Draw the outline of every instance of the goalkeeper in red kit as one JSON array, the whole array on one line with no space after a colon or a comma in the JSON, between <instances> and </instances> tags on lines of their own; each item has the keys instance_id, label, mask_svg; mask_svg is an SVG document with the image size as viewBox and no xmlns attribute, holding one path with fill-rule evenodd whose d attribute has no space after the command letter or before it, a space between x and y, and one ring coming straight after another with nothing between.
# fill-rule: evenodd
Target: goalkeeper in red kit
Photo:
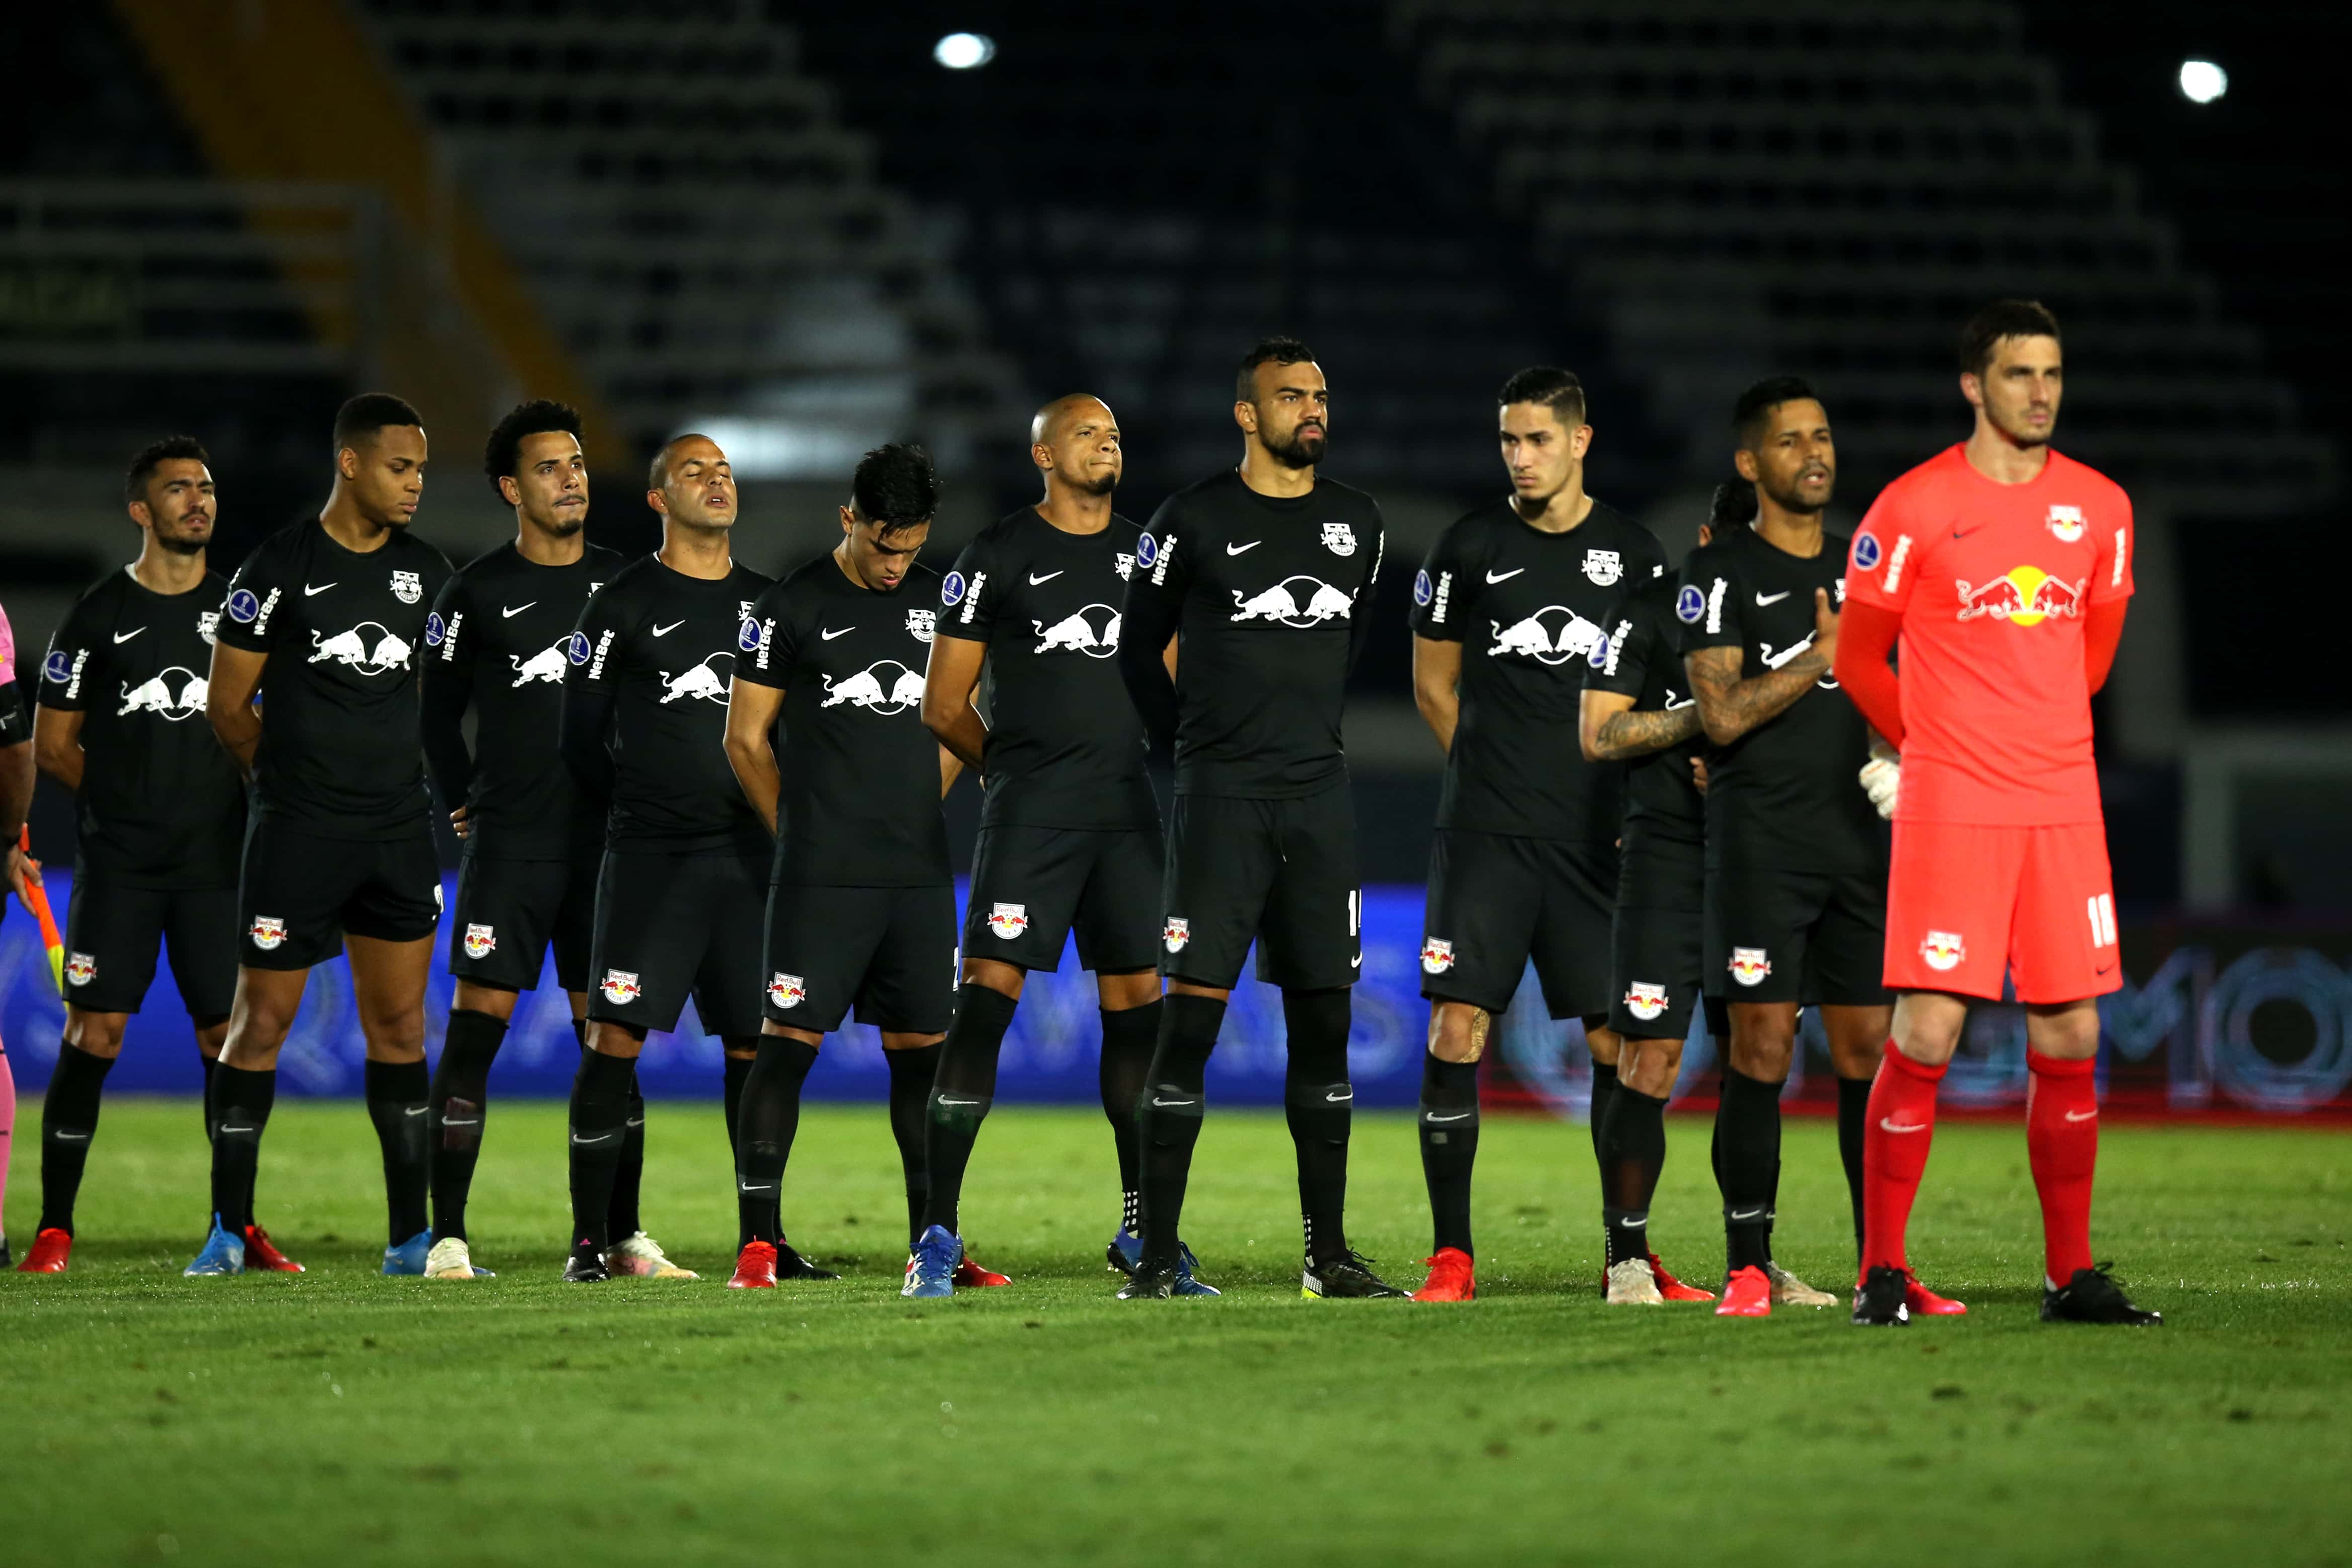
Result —
<instances>
[{"instance_id":1,"label":"goalkeeper in red kit","mask_svg":"<svg viewBox=\"0 0 2352 1568\"><path fill-rule=\"evenodd\" d=\"M2136 1308L2090 1251L2089 1219L2099 1120L2094 1077L2100 1026L2095 997L2120 986L2116 931L2093 742L2090 699L2108 676L2133 588L2131 503L2112 479L2051 449L2063 377L2058 323L2041 304L2006 300L1979 311L1960 336L1960 388L1976 411L1972 435L1887 486L1853 536L1834 676L1882 738L1862 781L1894 825L1884 983L1898 994L1891 1033L1870 1094L1864 1149L1864 1245L1853 1318L1857 1325L1903 1325L1917 1295L1906 1250L1907 1220L1930 1148L1938 1084L1960 1039L1970 1000L2000 1001L2006 973L2028 1014L2028 1149L2046 1237L2043 1321L2155 1324L2159 1315Z\"/></svg>"}]
</instances>

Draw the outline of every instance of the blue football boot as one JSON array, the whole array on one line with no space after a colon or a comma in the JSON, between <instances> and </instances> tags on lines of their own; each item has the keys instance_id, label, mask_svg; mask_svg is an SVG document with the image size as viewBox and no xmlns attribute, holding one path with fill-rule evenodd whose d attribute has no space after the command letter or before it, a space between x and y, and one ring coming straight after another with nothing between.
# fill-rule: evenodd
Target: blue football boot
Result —
<instances>
[{"instance_id":1,"label":"blue football boot","mask_svg":"<svg viewBox=\"0 0 2352 1568\"><path fill-rule=\"evenodd\" d=\"M433 1240L432 1232L427 1229L395 1246L387 1246L383 1256L382 1274L388 1277L423 1277L427 1272L427 1264Z\"/></svg>"},{"instance_id":2,"label":"blue football boot","mask_svg":"<svg viewBox=\"0 0 2352 1568\"><path fill-rule=\"evenodd\" d=\"M954 1295L954 1274L963 1252L960 1239L942 1226L933 1225L923 1231L908 1261L902 1297L920 1299L945 1299Z\"/></svg>"},{"instance_id":3,"label":"blue football boot","mask_svg":"<svg viewBox=\"0 0 2352 1568\"><path fill-rule=\"evenodd\" d=\"M187 1277L240 1276L245 1270L245 1244L241 1237L228 1230L215 1214L210 1234L197 1257L183 1272Z\"/></svg>"}]
</instances>

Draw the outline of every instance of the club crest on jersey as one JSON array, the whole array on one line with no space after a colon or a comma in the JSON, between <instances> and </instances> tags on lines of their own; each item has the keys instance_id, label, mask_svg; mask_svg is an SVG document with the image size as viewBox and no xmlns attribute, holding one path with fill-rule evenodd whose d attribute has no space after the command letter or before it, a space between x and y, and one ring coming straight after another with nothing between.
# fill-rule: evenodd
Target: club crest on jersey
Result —
<instances>
[{"instance_id":1,"label":"club crest on jersey","mask_svg":"<svg viewBox=\"0 0 2352 1568\"><path fill-rule=\"evenodd\" d=\"M2084 534L2085 526L2082 507L2053 504L2048 510L2047 525L2053 534L2063 542L2077 542Z\"/></svg>"},{"instance_id":2,"label":"club crest on jersey","mask_svg":"<svg viewBox=\"0 0 2352 1568\"><path fill-rule=\"evenodd\" d=\"M773 973L767 993L771 1004L781 1010L793 1008L803 1001L806 995L805 982L803 976L780 973Z\"/></svg>"},{"instance_id":3,"label":"club crest on jersey","mask_svg":"<svg viewBox=\"0 0 2352 1568\"><path fill-rule=\"evenodd\" d=\"M1097 658L1112 657L1117 652L1121 619L1119 612L1106 605L1092 604L1049 626L1032 618L1034 632L1039 640L1033 652L1038 654L1057 651L1077 651Z\"/></svg>"},{"instance_id":4,"label":"club crest on jersey","mask_svg":"<svg viewBox=\"0 0 2352 1568\"><path fill-rule=\"evenodd\" d=\"M136 685L122 683L117 718L139 712L151 713L176 722L205 710L208 693L208 680L182 667L169 667Z\"/></svg>"},{"instance_id":5,"label":"club crest on jersey","mask_svg":"<svg viewBox=\"0 0 2352 1568\"><path fill-rule=\"evenodd\" d=\"M1622 562L1620 551L1595 549L1587 549L1582 566L1583 574L1596 585L1604 587L1615 585L1622 578Z\"/></svg>"},{"instance_id":6,"label":"club crest on jersey","mask_svg":"<svg viewBox=\"0 0 2352 1568\"><path fill-rule=\"evenodd\" d=\"M218 611L205 611L198 613L197 621L197 630L200 639L208 645L215 644L220 615Z\"/></svg>"},{"instance_id":7,"label":"club crest on jersey","mask_svg":"<svg viewBox=\"0 0 2352 1568\"><path fill-rule=\"evenodd\" d=\"M1447 972L1454 965L1455 955L1454 943L1449 940L1431 938L1426 940L1420 954L1420 963L1425 973L1434 975Z\"/></svg>"},{"instance_id":8,"label":"club crest on jersey","mask_svg":"<svg viewBox=\"0 0 2352 1568\"><path fill-rule=\"evenodd\" d=\"M1624 999L1627 1009L1635 1018L1644 1021L1654 1020L1662 1015L1667 1005L1667 991L1664 984L1638 982L1633 982Z\"/></svg>"},{"instance_id":9,"label":"club crest on jersey","mask_svg":"<svg viewBox=\"0 0 2352 1568\"><path fill-rule=\"evenodd\" d=\"M961 572L951 570L942 580L940 601L943 606L951 607L961 602L964 595L967 585L966 580Z\"/></svg>"},{"instance_id":10,"label":"club crest on jersey","mask_svg":"<svg viewBox=\"0 0 2352 1568\"><path fill-rule=\"evenodd\" d=\"M1736 982L1744 986L1756 986L1771 973L1767 950L1760 948L1733 947L1728 963L1729 972Z\"/></svg>"},{"instance_id":11,"label":"club crest on jersey","mask_svg":"<svg viewBox=\"0 0 2352 1568\"><path fill-rule=\"evenodd\" d=\"M275 917L257 916L248 929L248 937L257 948L263 951L272 951L281 945L286 939L287 931L284 921Z\"/></svg>"},{"instance_id":12,"label":"club crest on jersey","mask_svg":"<svg viewBox=\"0 0 2352 1568\"><path fill-rule=\"evenodd\" d=\"M95 976L96 967L94 956L87 952L74 952L68 956L63 968L64 977L69 984L79 986L88 984Z\"/></svg>"},{"instance_id":13,"label":"club crest on jersey","mask_svg":"<svg viewBox=\"0 0 2352 1568\"><path fill-rule=\"evenodd\" d=\"M987 923L990 929L999 939L1013 941L1028 929L1030 921L1023 903L993 903Z\"/></svg>"},{"instance_id":14,"label":"club crest on jersey","mask_svg":"<svg viewBox=\"0 0 2352 1568\"><path fill-rule=\"evenodd\" d=\"M848 703L887 716L921 705L925 676L894 660L883 659L836 682L830 675L821 677L826 695L820 704L821 710ZM723 689L719 700L725 700Z\"/></svg>"},{"instance_id":15,"label":"club crest on jersey","mask_svg":"<svg viewBox=\"0 0 2352 1568\"><path fill-rule=\"evenodd\" d=\"M1417 572L1413 585L1413 598L1416 605L1427 606L1434 594L1432 581L1426 570Z\"/></svg>"},{"instance_id":16,"label":"club crest on jersey","mask_svg":"<svg viewBox=\"0 0 2352 1568\"><path fill-rule=\"evenodd\" d=\"M1349 595L1309 575L1294 575L1253 595L1238 589L1231 590L1237 608L1228 620L1234 623L1263 619L1295 628L1308 628L1332 618L1351 618L1352 600Z\"/></svg>"},{"instance_id":17,"label":"club crest on jersey","mask_svg":"<svg viewBox=\"0 0 2352 1568\"><path fill-rule=\"evenodd\" d=\"M1948 972L1956 967L1965 958L1965 945L1959 933L1930 930L1922 941L1920 950L1923 960L1932 968L1939 972Z\"/></svg>"},{"instance_id":18,"label":"club crest on jersey","mask_svg":"<svg viewBox=\"0 0 2352 1568\"><path fill-rule=\"evenodd\" d=\"M1677 618L1685 624L1696 625L1705 613L1706 598L1696 585L1686 584L1680 589L1676 597L1675 608Z\"/></svg>"},{"instance_id":19,"label":"club crest on jersey","mask_svg":"<svg viewBox=\"0 0 2352 1568\"><path fill-rule=\"evenodd\" d=\"M488 924L468 923L463 940L463 950L468 957L478 960L486 957L496 949L497 943L493 926Z\"/></svg>"},{"instance_id":20,"label":"club crest on jersey","mask_svg":"<svg viewBox=\"0 0 2352 1568\"><path fill-rule=\"evenodd\" d=\"M912 608L907 612L907 630L919 641L928 644L932 641L935 634L936 612L929 608Z\"/></svg>"},{"instance_id":21,"label":"club crest on jersey","mask_svg":"<svg viewBox=\"0 0 2352 1568\"><path fill-rule=\"evenodd\" d=\"M1358 547L1357 537L1350 525L1344 522L1326 521L1321 526L1321 542L1335 554L1344 558L1354 554Z\"/></svg>"},{"instance_id":22,"label":"club crest on jersey","mask_svg":"<svg viewBox=\"0 0 2352 1568\"><path fill-rule=\"evenodd\" d=\"M1171 954L1182 950L1190 940L1189 919L1182 917L1170 917L1165 921L1162 937L1164 946Z\"/></svg>"},{"instance_id":23,"label":"club crest on jersey","mask_svg":"<svg viewBox=\"0 0 2352 1568\"><path fill-rule=\"evenodd\" d=\"M1114 552L1114 565L1117 575L1123 581L1129 580L1137 563L1137 555L1127 552Z\"/></svg>"},{"instance_id":24,"label":"club crest on jersey","mask_svg":"<svg viewBox=\"0 0 2352 1568\"><path fill-rule=\"evenodd\" d=\"M1853 548L1853 563L1856 569L1864 572L1875 569L1882 557L1881 546L1874 534L1864 531L1856 535Z\"/></svg>"},{"instance_id":25,"label":"club crest on jersey","mask_svg":"<svg viewBox=\"0 0 2352 1568\"><path fill-rule=\"evenodd\" d=\"M642 994L639 973L608 968L599 986L600 992L606 1000L616 1005L623 1005L637 999Z\"/></svg>"},{"instance_id":26,"label":"club crest on jersey","mask_svg":"<svg viewBox=\"0 0 2352 1568\"><path fill-rule=\"evenodd\" d=\"M416 573L394 569L390 575L390 585L394 596L403 604L413 605L420 601L422 595L421 576Z\"/></svg>"}]
</instances>

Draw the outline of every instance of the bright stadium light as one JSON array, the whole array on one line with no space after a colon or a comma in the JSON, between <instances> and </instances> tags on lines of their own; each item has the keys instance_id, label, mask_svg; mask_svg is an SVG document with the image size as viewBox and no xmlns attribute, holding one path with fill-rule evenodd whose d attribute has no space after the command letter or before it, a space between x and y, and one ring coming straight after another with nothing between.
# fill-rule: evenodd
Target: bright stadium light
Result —
<instances>
[{"instance_id":1,"label":"bright stadium light","mask_svg":"<svg viewBox=\"0 0 2352 1568\"><path fill-rule=\"evenodd\" d=\"M992 39L984 35L967 32L959 32L943 36L935 46L932 57L940 66L951 70L969 70L985 66L993 58L996 49Z\"/></svg>"},{"instance_id":2,"label":"bright stadium light","mask_svg":"<svg viewBox=\"0 0 2352 1568\"><path fill-rule=\"evenodd\" d=\"M2179 89L2185 98L2200 105L2209 104L2223 97L2228 89L2228 75L2221 67L2210 60L2192 58L2184 61L2179 68L2178 79Z\"/></svg>"}]
</instances>

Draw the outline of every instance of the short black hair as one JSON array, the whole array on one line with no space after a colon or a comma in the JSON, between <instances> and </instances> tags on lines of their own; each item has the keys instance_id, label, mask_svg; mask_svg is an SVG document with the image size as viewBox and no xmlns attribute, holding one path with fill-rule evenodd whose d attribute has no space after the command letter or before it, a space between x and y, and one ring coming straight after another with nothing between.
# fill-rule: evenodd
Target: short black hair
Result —
<instances>
[{"instance_id":1,"label":"short black hair","mask_svg":"<svg viewBox=\"0 0 2352 1568\"><path fill-rule=\"evenodd\" d=\"M1744 479L1734 479L1717 485L1711 499L1707 525L1717 532L1752 523L1759 512L1759 504L1755 485Z\"/></svg>"},{"instance_id":2,"label":"short black hair","mask_svg":"<svg viewBox=\"0 0 2352 1568\"><path fill-rule=\"evenodd\" d=\"M1255 370L1262 364L1271 363L1286 365L1315 362L1316 356L1312 349L1301 340L1288 336L1275 336L1261 340L1241 360L1236 377L1236 402L1254 403L1255 395Z\"/></svg>"},{"instance_id":3,"label":"short black hair","mask_svg":"<svg viewBox=\"0 0 2352 1568\"><path fill-rule=\"evenodd\" d=\"M710 437L698 432L687 431L676 435L659 447L649 463L647 483L648 490L660 490L666 487L671 453L677 445L691 440L711 441Z\"/></svg>"},{"instance_id":4,"label":"short black hair","mask_svg":"<svg viewBox=\"0 0 2352 1568\"><path fill-rule=\"evenodd\" d=\"M852 508L857 517L874 525L883 536L927 522L935 515L941 491L930 458L921 446L909 443L888 443L864 453L853 475Z\"/></svg>"},{"instance_id":5,"label":"short black hair","mask_svg":"<svg viewBox=\"0 0 2352 1568\"><path fill-rule=\"evenodd\" d=\"M131 459L125 476L125 499L127 502L145 502L147 484L162 462L172 460L192 460L210 466L209 454L197 439L187 435L173 435L154 441L140 450Z\"/></svg>"},{"instance_id":6,"label":"short black hair","mask_svg":"<svg viewBox=\"0 0 2352 1568\"><path fill-rule=\"evenodd\" d=\"M583 428L580 415L571 405L551 399L532 399L516 406L499 421L488 436L485 450L484 468L493 491L504 497L499 487L500 479L516 476L521 440L534 434L562 432L580 437Z\"/></svg>"},{"instance_id":7,"label":"short black hair","mask_svg":"<svg viewBox=\"0 0 2352 1568\"><path fill-rule=\"evenodd\" d=\"M1731 424L1740 446L1750 450L1761 437L1765 421L1771 410L1784 404L1802 400L1821 401L1816 392L1805 380L1790 374L1762 379L1748 387L1735 403Z\"/></svg>"},{"instance_id":8,"label":"short black hair","mask_svg":"<svg viewBox=\"0 0 2352 1568\"><path fill-rule=\"evenodd\" d=\"M1529 366L1512 374L1496 395L1498 407L1518 403L1538 403L1550 408L1563 424L1572 426L1586 424L1587 407L1586 395L1576 374L1555 366Z\"/></svg>"},{"instance_id":9,"label":"short black hair","mask_svg":"<svg viewBox=\"0 0 2352 1568\"><path fill-rule=\"evenodd\" d=\"M1982 374L2002 340L2045 335L2063 342L2055 314L2039 301L2011 299L1996 300L1980 309L1962 328L1958 342L1958 368L1965 374Z\"/></svg>"},{"instance_id":10,"label":"short black hair","mask_svg":"<svg viewBox=\"0 0 2352 1568\"><path fill-rule=\"evenodd\" d=\"M342 405L334 421L333 435L336 452L370 444L381 429L395 426L423 426L416 410L404 399L387 393L373 392L357 395Z\"/></svg>"}]
</instances>

